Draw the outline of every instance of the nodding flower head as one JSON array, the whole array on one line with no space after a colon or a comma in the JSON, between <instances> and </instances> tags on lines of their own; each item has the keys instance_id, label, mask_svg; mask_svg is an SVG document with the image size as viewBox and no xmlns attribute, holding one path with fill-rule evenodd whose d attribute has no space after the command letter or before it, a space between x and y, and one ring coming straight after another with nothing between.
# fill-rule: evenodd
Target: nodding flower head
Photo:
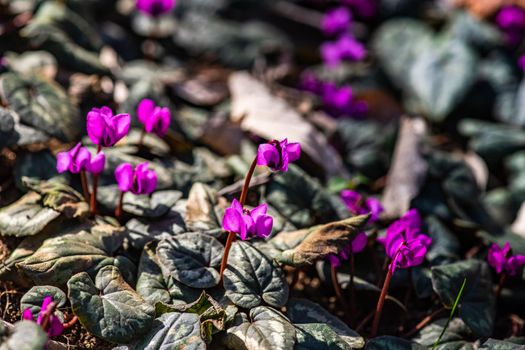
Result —
<instances>
[{"instance_id":1,"label":"nodding flower head","mask_svg":"<svg viewBox=\"0 0 525 350\"><path fill-rule=\"evenodd\" d=\"M47 334L49 338L53 338L62 334L64 329L63 325L61 321L54 313L54 305L53 299L50 295L44 298L42 303L41 308L36 321L37 324L47 328L43 329ZM23 311L22 316L23 320L35 321L31 310L28 308ZM44 319L47 318L48 320L44 325Z\"/></svg>"},{"instance_id":2,"label":"nodding flower head","mask_svg":"<svg viewBox=\"0 0 525 350\"><path fill-rule=\"evenodd\" d=\"M288 143L287 138L281 141L273 140L268 143L259 145L257 155L257 165L268 166L274 171L280 171L287 172L289 163L295 161L300 158L301 149L299 143Z\"/></svg>"},{"instance_id":3,"label":"nodding flower head","mask_svg":"<svg viewBox=\"0 0 525 350\"><path fill-rule=\"evenodd\" d=\"M363 60L366 56L366 50L363 44L358 41L350 35L342 35L340 38L333 42L326 42L321 45L320 50L322 59L328 66L335 67L339 65L343 60L356 61Z\"/></svg>"},{"instance_id":4,"label":"nodding flower head","mask_svg":"<svg viewBox=\"0 0 525 350\"><path fill-rule=\"evenodd\" d=\"M525 31L525 10L517 6L504 6L498 13L495 20L499 28L505 33L506 39L508 44L513 45L517 45L521 40Z\"/></svg>"},{"instance_id":5,"label":"nodding flower head","mask_svg":"<svg viewBox=\"0 0 525 350\"><path fill-rule=\"evenodd\" d=\"M155 189L157 185L157 174L152 170L148 169L148 163L146 162L137 165L134 169L130 163L124 163L118 166L115 170L115 175L119 188L122 192L126 192L130 191L135 194L151 194Z\"/></svg>"},{"instance_id":6,"label":"nodding flower head","mask_svg":"<svg viewBox=\"0 0 525 350\"><path fill-rule=\"evenodd\" d=\"M143 13L147 15L154 16L158 16L166 13L172 10L175 6L175 0L136 0L136 8Z\"/></svg>"},{"instance_id":7,"label":"nodding flower head","mask_svg":"<svg viewBox=\"0 0 525 350\"><path fill-rule=\"evenodd\" d=\"M363 232L359 232L353 239L351 243L345 247L343 249L339 254L331 254L327 256L328 259L333 267L339 267L342 260L348 260L351 253L358 253L362 251L366 247L368 240L367 235Z\"/></svg>"},{"instance_id":8,"label":"nodding flower head","mask_svg":"<svg viewBox=\"0 0 525 350\"><path fill-rule=\"evenodd\" d=\"M420 265L424 259L428 248L433 241L430 237L420 232L421 219L418 213L415 209L411 209L398 220L391 224L387 229L386 237L377 240L385 246L387 256L392 259L390 266L393 272L396 267L405 268Z\"/></svg>"},{"instance_id":9,"label":"nodding flower head","mask_svg":"<svg viewBox=\"0 0 525 350\"><path fill-rule=\"evenodd\" d=\"M87 114L87 132L89 137L94 144L105 147L110 147L114 145L128 133L130 125L130 114L122 114L114 115L110 108L105 106L101 108L94 108Z\"/></svg>"},{"instance_id":10,"label":"nodding flower head","mask_svg":"<svg viewBox=\"0 0 525 350\"><path fill-rule=\"evenodd\" d=\"M139 104L137 109L137 113L138 119L144 126L145 131L149 133L154 133L161 137L165 136L170 126L171 118L171 113L167 107L160 107L155 105L154 101L147 99L143 99Z\"/></svg>"},{"instance_id":11,"label":"nodding flower head","mask_svg":"<svg viewBox=\"0 0 525 350\"><path fill-rule=\"evenodd\" d=\"M513 255L511 249L509 242L506 242L503 248L501 248L496 244L492 244L489 250L487 258L489 265L493 267L497 272L499 274L504 272L511 276L517 275L525 264L525 255Z\"/></svg>"},{"instance_id":12,"label":"nodding flower head","mask_svg":"<svg viewBox=\"0 0 525 350\"><path fill-rule=\"evenodd\" d=\"M362 195L355 191L349 190L343 190L341 193L341 198L349 210L355 215L360 215L370 213L371 215L369 222L371 223L376 222L379 218L380 213L384 211L380 201L374 198L369 198L365 199Z\"/></svg>"},{"instance_id":13,"label":"nodding flower head","mask_svg":"<svg viewBox=\"0 0 525 350\"><path fill-rule=\"evenodd\" d=\"M345 7L340 7L327 11L322 19L321 26L323 32L327 35L334 35L339 34L343 32L348 31L352 19L351 12Z\"/></svg>"},{"instance_id":14,"label":"nodding flower head","mask_svg":"<svg viewBox=\"0 0 525 350\"><path fill-rule=\"evenodd\" d=\"M79 173L83 171L89 172L97 175L103 171L105 164L105 156L103 152L100 152L93 157L87 148L83 147L80 142L74 147L68 151L61 152L57 154L57 171L61 173L68 171L72 173Z\"/></svg>"},{"instance_id":15,"label":"nodding flower head","mask_svg":"<svg viewBox=\"0 0 525 350\"><path fill-rule=\"evenodd\" d=\"M255 236L265 238L269 236L272 230L273 224L273 218L267 214L267 204L262 204L251 210L246 209L241 206L240 202L234 199L231 206L225 210L223 218L222 226L224 230L239 234L240 238L244 240L251 236Z\"/></svg>"}]
</instances>

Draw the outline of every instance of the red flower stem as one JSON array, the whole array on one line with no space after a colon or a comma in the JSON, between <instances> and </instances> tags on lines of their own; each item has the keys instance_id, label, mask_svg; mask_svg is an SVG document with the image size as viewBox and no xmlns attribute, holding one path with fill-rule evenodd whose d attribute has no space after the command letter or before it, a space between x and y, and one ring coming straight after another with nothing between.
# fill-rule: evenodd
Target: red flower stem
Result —
<instances>
[{"instance_id":1,"label":"red flower stem","mask_svg":"<svg viewBox=\"0 0 525 350\"><path fill-rule=\"evenodd\" d=\"M44 331L46 331L48 326L50 317L53 315L57 305L55 302L51 302L48 306L47 309L42 312L42 321L41 326Z\"/></svg>"},{"instance_id":2,"label":"red flower stem","mask_svg":"<svg viewBox=\"0 0 525 350\"><path fill-rule=\"evenodd\" d=\"M240 197L239 201L241 206L244 207L244 205L247 195L249 189L249 185L254 172L257 165L257 155L251 165L245 178L245 180ZM229 231L227 241L226 243L223 257L221 262L220 271L220 279L222 282L224 271L226 267L229 253L231 246L234 241L236 237L236 233Z\"/></svg>"},{"instance_id":3,"label":"red flower stem","mask_svg":"<svg viewBox=\"0 0 525 350\"><path fill-rule=\"evenodd\" d=\"M89 202L90 200L90 194L88 185L87 178L85 171L81 171L80 173L81 183L83 191L83 192L86 202Z\"/></svg>"},{"instance_id":4,"label":"red flower stem","mask_svg":"<svg viewBox=\"0 0 525 350\"><path fill-rule=\"evenodd\" d=\"M384 302L386 298L390 283L393 273L391 268L389 267L378 301L377 305L372 326L371 337L375 337L377 334Z\"/></svg>"},{"instance_id":5,"label":"red flower stem","mask_svg":"<svg viewBox=\"0 0 525 350\"><path fill-rule=\"evenodd\" d=\"M410 338L414 335L419 331L430 323L448 309L444 308L446 307L441 307L441 308L435 311L421 320L413 329L403 335L404 338Z\"/></svg>"},{"instance_id":6,"label":"red flower stem","mask_svg":"<svg viewBox=\"0 0 525 350\"><path fill-rule=\"evenodd\" d=\"M77 322L78 318L77 316L73 316L71 320L66 323L63 323L63 327L64 329L68 329L70 328Z\"/></svg>"},{"instance_id":7,"label":"red flower stem","mask_svg":"<svg viewBox=\"0 0 525 350\"><path fill-rule=\"evenodd\" d=\"M90 203L92 215L95 216L97 213L97 196L98 180L99 174L94 174L93 177L93 187L91 199L91 203ZM97 154L101 152L102 148L102 146L98 144L97 150Z\"/></svg>"},{"instance_id":8,"label":"red flower stem","mask_svg":"<svg viewBox=\"0 0 525 350\"><path fill-rule=\"evenodd\" d=\"M333 265L331 265L331 278L334 290L337 298L343 308L343 313L344 311L345 315L348 309L348 306L342 294L342 291L338 280L337 273L337 268Z\"/></svg>"},{"instance_id":9,"label":"red flower stem","mask_svg":"<svg viewBox=\"0 0 525 350\"><path fill-rule=\"evenodd\" d=\"M500 297L503 287L507 278L507 274L504 272L503 272L500 277L495 294L495 298L496 302Z\"/></svg>"},{"instance_id":10,"label":"red flower stem","mask_svg":"<svg viewBox=\"0 0 525 350\"><path fill-rule=\"evenodd\" d=\"M350 313L351 325L354 326L355 324L357 314L356 299L354 282L355 266L355 258L354 253L351 249L350 256L350 282L349 286L350 292Z\"/></svg>"},{"instance_id":11,"label":"red flower stem","mask_svg":"<svg viewBox=\"0 0 525 350\"><path fill-rule=\"evenodd\" d=\"M121 191L119 197L117 206L115 210L115 217L119 220L122 214L123 208L123 201L124 195L125 193Z\"/></svg>"}]
</instances>

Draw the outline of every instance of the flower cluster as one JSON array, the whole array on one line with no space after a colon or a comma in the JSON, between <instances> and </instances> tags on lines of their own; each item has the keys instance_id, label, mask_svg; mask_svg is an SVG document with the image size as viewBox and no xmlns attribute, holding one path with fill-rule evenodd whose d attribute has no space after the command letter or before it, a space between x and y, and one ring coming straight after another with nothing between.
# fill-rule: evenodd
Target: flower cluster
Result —
<instances>
[{"instance_id":1,"label":"flower cluster","mask_svg":"<svg viewBox=\"0 0 525 350\"><path fill-rule=\"evenodd\" d=\"M165 136L170 126L171 118L171 114L168 108L164 107L156 106L155 102L149 99L143 99L139 104L137 110L137 115L139 122L143 124L145 132L150 133L154 133L161 137Z\"/></svg>"},{"instance_id":2,"label":"flower cluster","mask_svg":"<svg viewBox=\"0 0 525 350\"><path fill-rule=\"evenodd\" d=\"M387 256L392 260L389 268L394 271L396 267L405 268L416 266L422 263L432 240L429 236L421 233L421 219L416 209L411 209L398 220L391 224L387 229L386 237L377 240L385 246Z\"/></svg>"},{"instance_id":3,"label":"flower cluster","mask_svg":"<svg viewBox=\"0 0 525 350\"><path fill-rule=\"evenodd\" d=\"M105 156L102 151L93 157L87 148L79 143L69 151L59 152L57 155L57 171L61 173L68 171L75 174L82 172L87 172L93 174L98 174L103 171L105 163Z\"/></svg>"},{"instance_id":4,"label":"flower cluster","mask_svg":"<svg viewBox=\"0 0 525 350\"><path fill-rule=\"evenodd\" d=\"M272 230L273 224L273 218L267 214L267 204L262 204L251 210L249 210L243 207L243 198L240 202L234 199L230 207L226 209L223 217L222 226L224 230L238 234L243 241L253 236L264 238L269 236ZM290 162L296 161L300 157L301 149L299 143L289 143L287 139L281 141L273 140L259 145L256 158L248 174L245 186L243 192L247 190L250 179L255 169L255 165L267 166L274 171L286 172Z\"/></svg>"},{"instance_id":5,"label":"flower cluster","mask_svg":"<svg viewBox=\"0 0 525 350\"><path fill-rule=\"evenodd\" d=\"M496 244L492 244L489 250L487 258L489 265L493 267L498 274L505 273L511 276L517 275L525 264L525 256L517 254L513 256L509 242L506 242L503 248L501 248Z\"/></svg>"},{"instance_id":6,"label":"flower cluster","mask_svg":"<svg viewBox=\"0 0 525 350\"><path fill-rule=\"evenodd\" d=\"M136 0L136 8L141 12L147 15L157 17L170 11L175 7L175 0Z\"/></svg>"},{"instance_id":7,"label":"flower cluster","mask_svg":"<svg viewBox=\"0 0 525 350\"><path fill-rule=\"evenodd\" d=\"M64 329L63 325L61 321L54 313L54 309L55 305L51 296L46 296L43 300L40 311L37 318L36 323L42 326L50 339L51 338L61 335L63 333ZM22 317L24 320L35 321L32 313L30 309L26 308L22 313Z\"/></svg>"},{"instance_id":8,"label":"flower cluster","mask_svg":"<svg viewBox=\"0 0 525 350\"><path fill-rule=\"evenodd\" d=\"M518 45L522 38L525 33L525 10L518 6L504 6L498 13L495 20L498 27L502 30L505 35L506 40L509 45L514 46Z\"/></svg>"}]
</instances>

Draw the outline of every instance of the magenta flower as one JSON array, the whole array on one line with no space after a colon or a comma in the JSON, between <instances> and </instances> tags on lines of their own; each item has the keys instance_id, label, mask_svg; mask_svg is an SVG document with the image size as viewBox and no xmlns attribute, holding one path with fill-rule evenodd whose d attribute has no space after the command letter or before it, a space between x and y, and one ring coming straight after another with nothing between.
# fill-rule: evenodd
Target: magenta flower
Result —
<instances>
[{"instance_id":1,"label":"magenta flower","mask_svg":"<svg viewBox=\"0 0 525 350\"><path fill-rule=\"evenodd\" d=\"M310 72L305 72L300 76L299 88L306 91L316 94L320 94L322 90L323 83L314 73Z\"/></svg>"},{"instance_id":2,"label":"magenta flower","mask_svg":"<svg viewBox=\"0 0 525 350\"><path fill-rule=\"evenodd\" d=\"M345 86L339 87L332 83L323 83L321 90L321 95L326 111L333 116L338 117L344 115L354 117L360 117L366 113L367 109L367 105L365 102L357 101L354 99L352 90L350 86Z\"/></svg>"},{"instance_id":3,"label":"magenta flower","mask_svg":"<svg viewBox=\"0 0 525 350\"><path fill-rule=\"evenodd\" d=\"M351 7L354 12L359 16L364 18L368 18L374 16L377 11L377 9L376 4L374 0L343 0L342 3Z\"/></svg>"},{"instance_id":4,"label":"magenta flower","mask_svg":"<svg viewBox=\"0 0 525 350\"><path fill-rule=\"evenodd\" d=\"M61 321L54 313L48 314L52 311L48 309L53 301L53 299L50 295L44 298L41 307L41 309L37 318L36 322L38 325L42 325L46 314L50 315L48 316L49 318L46 327L44 330L47 334L49 338L53 338L62 334L64 329L63 325ZM28 308L23 311L22 316L24 320L34 321L33 315L30 309Z\"/></svg>"},{"instance_id":5,"label":"magenta flower","mask_svg":"<svg viewBox=\"0 0 525 350\"><path fill-rule=\"evenodd\" d=\"M91 158L91 154L87 148L81 146L81 143L79 143L69 151L59 152L57 155L57 171L61 173L68 171L75 174L84 171L94 174L98 174L103 171L105 164L105 156L103 152L98 153L95 157Z\"/></svg>"},{"instance_id":6,"label":"magenta flower","mask_svg":"<svg viewBox=\"0 0 525 350\"><path fill-rule=\"evenodd\" d=\"M349 29L351 21L351 14L349 10L345 7L340 7L327 11L322 19L321 26L324 33L329 36L338 34L346 31Z\"/></svg>"},{"instance_id":7,"label":"magenta flower","mask_svg":"<svg viewBox=\"0 0 525 350\"><path fill-rule=\"evenodd\" d=\"M115 144L127 134L130 126L130 114L123 114L113 115L112 110L108 107L105 106L101 108L94 108L88 113L87 120L87 132L89 137L93 143L103 147L110 147Z\"/></svg>"},{"instance_id":8,"label":"magenta flower","mask_svg":"<svg viewBox=\"0 0 525 350\"><path fill-rule=\"evenodd\" d=\"M147 15L154 16L156 17L162 14L164 14L172 10L175 6L175 0L136 0L136 8L143 13Z\"/></svg>"},{"instance_id":9,"label":"magenta flower","mask_svg":"<svg viewBox=\"0 0 525 350\"><path fill-rule=\"evenodd\" d=\"M243 208L237 199L234 199L231 206L225 210L222 225L223 229L238 234L242 240L246 240L250 236L255 236L265 238L269 236L272 230L273 222L273 218L269 215L267 215L267 204L262 204L251 210Z\"/></svg>"},{"instance_id":10,"label":"magenta flower","mask_svg":"<svg viewBox=\"0 0 525 350\"><path fill-rule=\"evenodd\" d=\"M138 119L144 126L145 131L149 133L154 133L161 137L165 136L170 126L171 118L171 113L167 107L160 107L155 105L154 101L147 99L143 99L139 104L137 109L137 113Z\"/></svg>"},{"instance_id":11,"label":"magenta flower","mask_svg":"<svg viewBox=\"0 0 525 350\"><path fill-rule=\"evenodd\" d=\"M507 41L510 45L517 45L521 40L525 31L525 11L521 8L517 6L504 6L498 13L495 20L499 28L505 33Z\"/></svg>"},{"instance_id":12,"label":"magenta flower","mask_svg":"<svg viewBox=\"0 0 525 350\"><path fill-rule=\"evenodd\" d=\"M489 250L487 258L489 265L493 267L499 275L503 272L511 276L517 275L525 264L525 255L512 255L511 248L509 242L506 242L503 248L501 248L496 244L492 244Z\"/></svg>"},{"instance_id":13,"label":"magenta flower","mask_svg":"<svg viewBox=\"0 0 525 350\"><path fill-rule=\"evenodd\" d=\"M326 42L321 45L320 50L322 59L328 66L335 67L339 65L344 60L355 61L359 61L365 58L366 54L366 50L362 43L361 43L354 38L348 35L344 35L334 42Z\"/></svg>"},{"instance_id":14,"label":"magenta flower","mask_svg":"<svg viewBox=\"0 0 525 350\"><path fill-rule=\"evenodd\" d=\"M327 257L333 267L339 267L341 263L341 260L348 260L351 253L358 253L362 251L366 246L368 242L367 235L363 232L359 232L354 238L351 243L344 248L338 255L334 254L327 255Z\"/></svg>"},{"instance_id":15,"label":"magenta flower","mask_svg":"<svg viewBox=\"0 0 525 350\"><path fill-rule=\"evenodd\" d=\"M123 193L130 191L135 194L151 194L155 189L157 185L157 174L152 170L148 169L148 162L137 165L134 170L132 165L128 163L124 163L118 166L115 170L115 175L119 188Z\"/></svg>"},{"instance_id":16,"label":"magenta flower","mask_svg":"<svg viewBox=\"0 0 525 350\"><path fill-rule=\"evenodd\" d=\"M259 145L257 155L257 165L269 166L273 171L279 171L286 172L288 169L288 164L299 159L301 150L299 143L288 143L287 138L281 141L273 140L267 143Z\"/></svg>"},{"instance_id":17,"label":"magenta flower","mask_svg":"<svg viewBox=\"0 0 525 350\"><path fill-rule=\"evenodd\" d=\"M524 55L520 56L520 57L518 61L518 65L520 69L525 70L525 55Z\"/></svg>"},{"instance_id":18,"label":"magenta flower","mask_svg":"<svg viewBox=\"0 0 525 350\"><path fill-rule=\"evenodd\" d=\"M370 213L371 215L369 222L371 223L376 222L379 218L380 213L384 211L384 209L381 204L380 201L374 198L370 198L364 199L362 195L355 191L349 190L343 190L340 195L342 200L350 211L355 215L360 215Z\"/></svg>"},{"instance_id":19,"label":"magenta flower","mask_svg":"<svg viewBox=\"0 0 525 350\"><path fill-rule=\"evenodd\" d=\"M393 272L396 267L405 268L420 265L423 261L426 254L428 246L432 243L432 239L426 235L420 233L421 219L418 213L415 209L411 209L398 220L393 223L387 228L386 237L377 240L385 246L387 256L393 259L389 267Z\"/></svg>"}]
</instances>

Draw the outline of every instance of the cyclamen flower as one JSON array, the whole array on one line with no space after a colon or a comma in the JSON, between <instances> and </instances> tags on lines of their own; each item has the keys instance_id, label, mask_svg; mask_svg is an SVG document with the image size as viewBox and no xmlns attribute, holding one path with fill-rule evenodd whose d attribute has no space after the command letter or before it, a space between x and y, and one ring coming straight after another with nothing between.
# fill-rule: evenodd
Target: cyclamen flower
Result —
<instances>
[{"instance_id":1,"label":"cyclamen flower","mask_svg":"<svg viewBox=\"0 0 525 350\"><path fill-rule=\"evenodd\" d=\"M123 114L113 115L112 110L108 107L105 106L101 108L94 108L88 113L87 120L87 132L89 137L94 144L105 147L110 147L114 145L128 133L130 125L130 114Z\"/></svg>"},{"instance_id":2,"label":"cyclamen flower","mask_svg":"<svg viewBox=\"0 0 525 350\"><path fill-rule=\"evenodd\" d=\"M94 174L99 174L104 170L105 162L105 156L103 152L100 152L91 159L91 154L87 148L81 146L80 142L74 147L68 151L57 153L57 171L61 173L68 171L75 174L84 171Z\"/></svg>"},{"instance_id":3,"label":"cyclamen flower","mask_svg":"<svg viewBox=\"0 0 525 350\"><path fill-rule=\"evenodd\" d=\"M55 315L51 314L47 323L46 329L43 330L47 333L49 338L53 338L62 334L64 329L63 325L60 319ZM41 309L37 318L36 323L43 326L44 316L54 299L50 296L44 297L41 307ZM26 308L21 315L24 320L34 321L33 315L30 309Z\"/></svg>"},{"instance_id":4,"label":"cyclamen flower","mask_svg":"<svg viewBox=\"0 0 525 350\"><path fill-rule=\"evenodd\" d=\"M521 40L525 31L525 10L517 6L504 6L498 13L495 20L499 28L505 33L507 41L510 45L517 45Z\"/></svg>"},{"instance_id":5,"label":"cyclamen flower","mask_svg":"<svg viewBox=\"0 0 525 350\"><path fill-rule=\"evenodd\" d=\"M242 240L246 240L250 236L255 236L265 238L269 236L272 230L273 224L273 218L269 215L267 215L267 204L262 204L251 210L246 209L241 206L240 202L234 199L230 208L226 208L223 218L222 226L224 230L239 234L239 235Z\"/></svg>"},{"instance_id":6,"label":"cyclamen flower","mask_svg":"<svg viewBox=\"0 0 525 350\"><path fill-rule=\"evenodd\" d=\"M351 22L351 13L346 7L340 7L335 9L329 10L324 16L321 23L321 27L323 31L326 35L333 35L338 34L344 32L348 30Z\"/></svg>"},{"instance_id":7,"label":"cyclamen flower","mask_svg":"<svg viewBox=\"0 0 525 350\"><path fill-rule=\"evenodd\" d=\"M421 219L419 215L415 209L411 209L398 220L391 224L387 229L386 237L378 240L381 243L385 245L387 256L392 259L390 267L393 272L396 267L405 268L420 265L423 261L426 254L428 246L432 243L432 239L426 235L420 233Z\"/></svg>"},{"instance_id":8,"label":"cyclamen flower","mask_svg":"<svg viewBox=\"0 0 525 350\"><path fill-rule=\"evenodd\" d=\"M520 69L525 70L525 55L524 55L520 56L520 57L518 61L518 65Z\"/></svg>"},{"instance_id":9,"label":"cyclamen flower","mask_svg":"<svg viewBox=\"0 0 525 350\"><path fill-rule=\"evenodd\" d=\"M525 264L525 255L512 255L511 248L509 242L506 242L503 248L501 248L496 244L492 244L489 250L487 258L489 265L493 267L499 275L503 272L511 276L517 275Z\"/></svg>"},{"instance_id":10,"label":"cyclamen flower","mask_svg":"<svg viewBox=\"0 0 525 350\"><path fill-rule=\"evenodd\" d=\"M351 7L353 11L355 11L360 17L367 18L374 16L377 11L377 9L376 4L374 0L342 0L342 3Z\"/></svg>"},{"instance_id":11,"label":"cyclamen flower","mask_svg":"<svg viewBox=\"0 0 525 350\"><path fill-rule=\"evenodd\" d=\"M334 83L326 83L322 85L321 91L321 95L326 111L333 116L338 117L344 115L354 117L361 117L367 112L368 108L366 103L361 101L357 101L354 99L352 90L350 86L337 87Z\"/></svg>"},{"instance_id":12,"label":"cyclamen flower","mask_svg":"<svg viewBox=\"0 0 525 350\"><path fill-rule=\"evenodd\" d=\"M160 137L165 136L170 126L171 118L171 113L167 107L160 107L155 105L154 101L147 99L143 99L139 104L137 111L138 120L143 124L146 132L151 133L156 133Z\"/></svg>"},{"instance_id":13,"label":"cyclamen flower","mask_svg":"<svg viewBox=\"0 0 525 350\"><path fill-rule=\"evenodd\" d=\"M175 0L136 0L136 8L143 13L147 15L155 16L155 17L168 12L172 10L175 6Z\"/></svg>"},{"instance_id":14,"label":"cyclamen flower","mask_svg":"<svg viewBox=\"0 0 525 350\"><path fill-rule=\"evenodd\" d=\"M365 200L362 195L355 191L349 190L343 190L341 193L341 198L347 207L352 213L356 215L360 215L370 213L371 215L369 222L372 223L379 219L379 214L384 211L384 209L381 204L380 201L374 198L368 198Z\"/></svg>"},{"instance_id":15,"label":"cyclamen flower","mask_svg":"<svg viewBox=\"0 0 525 350\"><path fill-rule=\"evenodd\" d=\"M334 42L326 42L321 45L321 55L323 60L328 66L335 67L339 65L343 60L358 61L364 59L366 55L366 50L362 43L361 43L354 38L348 35L344 35Z\"/></svg>"},{"instance_id":16,"label":"cyclamen flower","mask_svg":"<svg viewBox=\"0 0 525 350\"><path fill-rule=\"evenodd\" d=\"M152 170L148 169L148 162L137 165L134 170L132 165L128 163L124 163L118 166L115 170L115 177L117 181L119 189L123 192L127 192L130 191L135 194L151 194L155 189L157 185L157 174Z\"/></svg>"},{"instance_id":17,"label":"cyclamen flower","mask_svg":"<svg viewBox=\"0 0 525 350\"><path fill-rule=\"evenodd\" d=\"M341 263L341 260L348 260L351 253L358 253L362 251L366 247L368 240L367 235L363 232L359 232L354 238L351 243L344 248L338 255L334 254L327 255L327 257L333 267L339 267Z\"/></svg>"},{"instance_id":18,"label":"cyclamen flower","mask_svg":"<svg viewBox=\"0 0 525 350\"><path fill-rule=\"evenodd\" d=\"M287 172L289 163L299 159L301 150L299 143L288 143L287 138L281 141L273 140L268 143L259 145L257 155L257 165L269 166L273 171L278 171Z\"/></svg>"}]
</instances>

